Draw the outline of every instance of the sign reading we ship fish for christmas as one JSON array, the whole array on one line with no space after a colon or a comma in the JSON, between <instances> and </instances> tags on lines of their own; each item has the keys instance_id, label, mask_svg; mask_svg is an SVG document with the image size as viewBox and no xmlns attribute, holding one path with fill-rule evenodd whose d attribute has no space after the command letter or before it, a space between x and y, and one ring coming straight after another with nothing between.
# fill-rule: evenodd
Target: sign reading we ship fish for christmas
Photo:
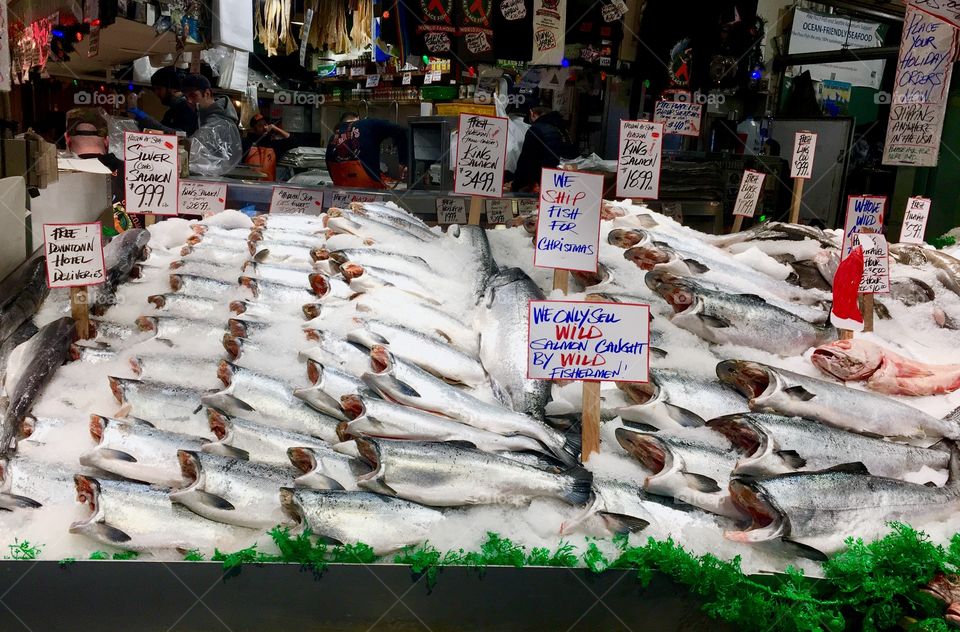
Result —
<instances>
[{"instance_id":1,"label":"sign reading we ship fish for christmas","mask_svg":"<svg viewBox=\"0 0 960 632\"><path fill-rule=\"evenodd\" d=\"M637 304L547 300L529 302L528 359L528 379L633 382L649 382L649 306Z\"/></svg>"},{"instance_id":2,"label":"sign reading we ship fish for christmas","mask_svg":"<svg viewBox=\"0 0 960 632\"><path fill-rule=\"evenodd\" d=\"M603 176L572 171L543 169L541 178L539 207L534 259L534 266L558 269L595 272L597 268L600 226L600 212L603 187Z\"/></svg>"}]
</instances>

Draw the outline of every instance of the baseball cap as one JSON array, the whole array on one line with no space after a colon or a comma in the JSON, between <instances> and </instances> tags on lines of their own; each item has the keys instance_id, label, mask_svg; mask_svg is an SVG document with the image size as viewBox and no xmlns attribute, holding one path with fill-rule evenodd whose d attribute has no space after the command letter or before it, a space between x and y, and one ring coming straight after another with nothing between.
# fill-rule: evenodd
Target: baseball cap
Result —
<instances>
[{"instance_id":1,"label":"baseball cap","mask_svg":"<svg viewBox=\"0 0 960 632\"><path fill-rule=\"evenodd\" d=\"M261 122L266 122L266 119L263 114L257 113L252 116L249 123L251 127Z\"/></svg>"}]
</instances>

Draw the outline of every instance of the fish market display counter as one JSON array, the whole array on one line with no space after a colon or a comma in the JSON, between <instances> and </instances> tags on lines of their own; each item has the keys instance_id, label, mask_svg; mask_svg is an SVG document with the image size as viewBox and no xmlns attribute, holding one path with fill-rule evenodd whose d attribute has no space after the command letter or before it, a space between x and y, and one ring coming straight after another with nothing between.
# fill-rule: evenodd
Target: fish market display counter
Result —
<instances>
[{"instance_id":1,"label":"fish market display counter","mask_svg":"<svg viewBox=\"0 0 960 632\"><path fill-rule=\"evenodd\" d=\"M225 575L221 564L196 562L7 562L0 563L0 584L6 609L0 609L0 628L59 629L69 620L71 629L203 630L226 629L235 630L317 629L328 630L413 629L450 630L610 630L642 624L644 630L661 631L727 628L700 612L697 598L660 576L643 589L632 571L607 571L598 575L584 569L490 568L482 573L462 567L445 568L432 588L422 576L412 576L409 567L394 565L333 565L315 577L295 565L249 565ZM112 595L108 607L89 608L89 601L78 597L93 585L99 595Z\"/></svg>"},{"instance_id":2,"label":"fish market display counter","mask_svg":"<svg viewBox=\"0 0 960 632\"><path fill-rule=\"evenodd\" d=\"M373 190L336 187L309 187L271 183L239 182L231 180L225 180L227 184L227 208L242 208L253 206L259 212L268 212L274 186L281 186L287 188L306 189L312 191L322 191L324 195L324 207L345 206L354 201L390 201L428 222L435 222L438 218L438 207L442 200L455 199L464 203L465 212L469 212L469 198L450 192L410 190ZM536 210L536 197L532 194L505 194L503 199L513 201L513 214Z\"/></svg>"}]
</instances>

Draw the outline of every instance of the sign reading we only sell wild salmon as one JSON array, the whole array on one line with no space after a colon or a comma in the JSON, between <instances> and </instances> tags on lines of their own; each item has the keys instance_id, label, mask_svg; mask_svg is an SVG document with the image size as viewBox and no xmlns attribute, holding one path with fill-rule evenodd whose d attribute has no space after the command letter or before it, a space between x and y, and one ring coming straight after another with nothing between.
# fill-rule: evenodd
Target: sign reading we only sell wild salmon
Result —
<instances>
[{"instance_id":1,"label":"sign reading we only sell wild salmon","mask_svg":"<svg viewBox=\"0 0 960 632\"><path fill-rule=\"evenodd\" d=\"M638 304L543 300L529 302L528 361L528 379L634 382L649 382L649 358L650 306Z\"/></svg>"}]
</instances>

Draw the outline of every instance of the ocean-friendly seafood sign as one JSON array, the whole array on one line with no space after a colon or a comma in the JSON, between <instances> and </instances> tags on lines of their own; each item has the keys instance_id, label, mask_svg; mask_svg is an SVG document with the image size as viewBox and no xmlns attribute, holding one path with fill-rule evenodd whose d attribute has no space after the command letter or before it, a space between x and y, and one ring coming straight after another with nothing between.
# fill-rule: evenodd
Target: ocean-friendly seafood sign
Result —
<instances>
[{"instance_id":1,"label":"ocean-friendly seafood sign","mask_svg":"<svg viewBox=\"0 0 960 632\"><path fill-rule=\"evenodd\" d=\"M848 201L842 252L842 259L848 255L854 246L853 235L860 232L871 233L882 232L886 200L885 196L849 196Z\"/></svg>"},{"instance_id":2,"label":"ocean-friendly seafood sign","mask_svg":"<svg viewBox=\"0 0 960 632\"><path fill-rule=\"evenodd\" d=\"M617 197L632 198L654 199L658 198L661 167L663 131L663 125L644 121L631 121L625 120L620 122L620 131L617 176Z\"/></svg>"},{"instance_id":3,"label":"ocean-friendly seafood sign","mask_svg":"<svg viewBox=\"0 0 960 632\"><path fill-rule=\"evenodd\" d=\"M163 215L176 215L178 211L178 196L179 190L177 148L177 137L172 135L145 134L126 132L124 136L125 187L125 208L128 213L137 213Z\"/></svg>"},{"instance_id":4,"label":"ocean-friendly seafood sign","mask_svg":"<svg viewBox=\"0 0 960 632\"><path fill-rule=\"evenodd\" d=\"M534 262L536 267L596 272L599 250L600 210L603 187L603 176L573 171L542 169Z\"/></svg>"},{"instance_id":5,"label":"ocean-friendly seafood sign","mask_svg":"<svg viewBox=\"0 0 960 632\"><path fill-rule=\"evenodd\" d=\"M81 287L100 284L105 281L105 267L101 236L101 227L99 223L84 223L82 224L44 224L44 253L47 264L47 285L51 288Z\"/></svg>"},{"instance_id":6,"label":"ocean-friendly seafood sign","mask_svg":"<svg viewBox=\"0 0 960 632\"><path fill-rule=\"evenodd\" d=\"M472 114L461 114L459 118L455 180L454 191L459 194L489 197L501 197L502 193L508 134L507 129L508 122L506 118L484 116Z\"/></svg>"},{"instance_id":7,"label":"ocean-friendly seafood sign","mask_svg":"<svg viewBox=\"0 0 960 632\"><path fill-rule=\"evenodd\" d=\"M638 304L548 300L529 302L528 364L528 378L532 379L633 382L649 382L649 306Z\"/></svg>"}]
</instances>

